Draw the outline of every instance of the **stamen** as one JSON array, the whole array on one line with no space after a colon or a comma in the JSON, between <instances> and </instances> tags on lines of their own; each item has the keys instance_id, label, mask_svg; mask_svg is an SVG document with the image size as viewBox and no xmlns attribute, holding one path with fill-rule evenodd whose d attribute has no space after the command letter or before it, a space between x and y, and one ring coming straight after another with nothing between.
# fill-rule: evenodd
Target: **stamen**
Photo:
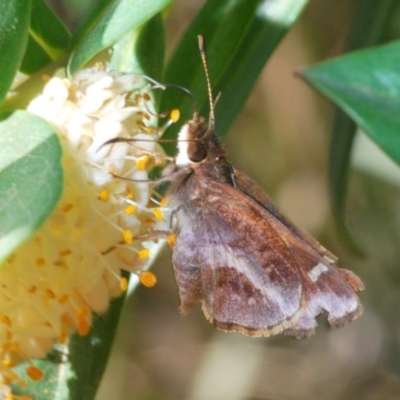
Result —
<instances>
[{"instance_id":1,"label":"stamen","mask_svg":"<svg viewBox=\"0 0 400 400\"><path fill-rule=\"evenodd\" d=\"M164 215L161 209L157 208L154 208L153 211L153 213L158 220L160 220L160 221L164 219Z\"/></svg>"},{"instance_id":2,"label":"stamen","mask_svg":"<svg viewBox=\"0 0 400 400\"><path fill-rule=\"evenodd\" d=\"M129 230L127 229L123 231L123 238L126 244L131 244L133 239L133 233Z\"/></svg>"},{"instance_id":3,"label":"stamen","mask_svg":"<svg viewBox=\"0 0 400 400\"><path fill-rule=\"evenodd\" d=\"M175 123L179 120L180 116L180 111L177 109L173 109L170 114L170 120Z\"/></svg>"},{"instance_id":4,"label":"stamen","mask_svg":"<svg viewBox=\"0 0 400 400\"><path fill-rule=\"evenodd\" d=\"M39 258L35 260L35 263L37 267L43 267L45 264L45 259L43 258Z\"/></svg>"},{"instance_id":5,"label":"stamen","mask_svg":"<svg viewBox=\"0 0 400 400\"><path fill-rule=\"evenodd\" d=\"M171 234L167 236L167 242L170 247L173 248L176 240L176 236L175 234Z\"/></svg>"},{"instance_id":6,"label":"stamen","mask_svg":"<svg viewBox=\"0 0 400 400\"><path fill-rule=\"evenodd\" d=\"M167 197L163 197L160 201L160 207L166 207L168 203L169 199Z\"/></svg>"},{"instance_id":7,"label":"stamen","mask_svg":"<svg viewBox=\"0 0 400 400\"><path fill-rule=\"evenodd\" d=\"M104 189L100 192L99 197L99 199L105 202L107 202L109 199L109 194L108 190Z\"/></svg>"},{"instance_id":8,"label":"stamen","mask_svg":"<svg viewBox=\"0 0 400 400\"><path fill-rule=\"evenodd\" d=\"M132 204L129 205L129 206L125 208L124 212L126 215L130 215L134 213L135 213L136 209L137 209L136 205Z\"/></svg>"},{"instance_id":9,"label":"stamen","mask_svg":"<svg viewBox=\"0 0 400 400\"><path fill-rule=\"evenodd\" d=\"M137 159L136 160L136 165L138 170L145 170L150 159L150 158L147 154L142 156Z\"/></svg>"},{"instance_id":10,"label":"stamen","mask_svg":"<svg viewBox=\"0 0 400 400\"><path fill-rule=\"evenodd\" d=\"M128 199L132 199L133 197L133 192L131 188L127 185L125 190L126 196Z\"/></svg>"},{"instance_id":11,"label":"stamen","mask_svg":"<svg viewBox=\"0 0 400 400\"><path fill-rule=\"evenodd\" d=\"M89 312L87 308L88 307L82 306L76 313L76 314L78 321L78 333L82 336L84 336L88 334L90 326L87 320L87 316Z\"/></svg>"},{"instance_id":12,"label":"stamen","mask_svg":"<svg viewBox=\"0 0 400 400\"><path fill-rule=\"evenodd\" d=\"M121 277L120 282L120 287L122 292L125 292L126 291L128 286L128 282L127 278L123 277Z\"/></svg>"},{"instance_id":13,"label":"stamen","mask_svg":"<svg viewBox=\"0 0 400 400\"><path fill-rule=\"evenodd\" d=\"M147 259L150 255L150 250L148 249L144 249L140 251L139 251L138 255L140 259Z\"/></svg>"},{"instance_id":14,"label":"stamen","mask_svg":"<svg viewBox=\"0 0 400 400\"><path fill-rule=\"evenodd\" d=\"M32 365L26 369L26 373L32 380L37 381L41 380L42 379L44 375L43 371L36 367Z\"/></svg>"},{"instance_id":15,"label":"stamen","mask_svg":"<svg viewBox=\"0 0 400 400\"><path fill-rule=\"evenodd\" d=\"M157 282L157 278L156 277L152 272L148 271L141 271L139 277L140 283L144 286L150 288L155 286Z\"/></svg>"}]
</instances>

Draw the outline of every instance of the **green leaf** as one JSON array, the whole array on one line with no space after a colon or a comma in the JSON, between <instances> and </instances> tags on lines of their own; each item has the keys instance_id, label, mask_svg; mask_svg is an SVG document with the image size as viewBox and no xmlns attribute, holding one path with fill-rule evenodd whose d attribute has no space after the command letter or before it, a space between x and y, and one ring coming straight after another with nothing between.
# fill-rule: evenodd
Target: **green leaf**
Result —
<instances>
[{"instance_id":1,"label":"green leaf","mask_svg":"<svg viewBox=\"0 0 400 400\"><path fill-rule=\"evenodd\" d=\"M345 204L347 188L348 172L353 143L357 127L354 121L343 111L338 107L336 110L334 119L330 146L329 163L329 176L332 208L338 230L355 253L362 254L362 251L352 237L346 226L345 215ZM351 29L346 44L346 51L352 51L377 44L381 38L398 6L398 2L394 0L390 0L383 2L377 2L374 0L357 0L357 8L351 25Z\"/></svg>"},{"instance_id":2,"label":"green leaf","mask_svg":"<svg viewBox=\"0 0 400 400\"><path fill-rule=\"evenodd\" d=\"M37 42L29 35L28 43L24 58L23 57L22 63L20 67L20 71L28 75L32 75L52 62L51 58Z\"/></svg>"},{"instance_id":3,"label":"green leaf","mask_svg":"<svg viewBox=\"0 0 400 400\"><path fill-rule=\"evenodd\" d=\"M52 212L59 200L62 192L63 182L63 171L60 163L61 149L58 138L52 127L42 119L38 117L23 111L17 111L9 115L2 114L3 119L0 123L0 262L8 257L18 246L35 232Z\"/></svg>"},{"instance_id":4,"label":"green leaf","mask_svg":"<svg viewBox=\"0 0 400 400\"><path fill-rule=\"evenodd\" d=\"M71 35L69 31L66 27L51 9L47 5L44 0L33 0L30 33L33 38L46 52L53 60L56 60L69 49L71 39Z\"/></svg>"},{"instance_id":5,"label":"green leaf","mask_svg":"<svg viewBox=\"0 0 400 400\"><path fill-rule=\"evenodd\" d=\"M131 31L113 46L113 51L110 62L110 68L117 71L139 74L144 74L158 81L162 79L163 66L165 50L165 36L164 23L161 14L156 15L135 31Z\"/></svg>"},{"instance_id":6,"label":"green leaf","mask_svg":"<svg viewBox=\"0 0 400 400\"><path fill-rule=\"evenodd\" d=\"M90 3L90 8L86 16L82 20L76 29L73 35L72 40L72 48L75 49L76 45L80 43L85 36L94 28L105 12L107 8L115 2L115 0L97 0Z\"/></svg>"},{"instance_id":7,"label":"green leaf","mask_svg":"<svg viewBox=\"0 0 400 400\"><path fill-rule=\"evenodd\" d=\"M68 66L68 73L73 74L81 68L95 55L102 50L114 44L131 30L136 28L152 17L167 5L169 4L171 0L155 0L151 1L139 0L122 0L116 2L107 8L99 21L88 34L76 47L70 59Z\"/></svg>"},{"instance_id":8,"label":"green leaf","mask_svg":"<svg viewBox=\"0 0 400 400\"><path fill-rule=\"evenodd\" d=\"M28 40L28 32L31 8L31 0L10 0L0 2L0 69L1 73L0 86L0 104L2 104L23 58Z\"/></svg>"},{"instance_id":9,"label":"green leaf","mask_svg":"<svg viewBox=\"0 0 400 400\"><path fill-rule=\"evenodd\" d=\"M189 89L194 95L197 101L197 108L203 115L208 113L208 101L204 71L200 58L196 36L201 33L205 39L211 80L214 96L220 91L221 95L216 108L216 130L219 136L224 135L248 96L270 55L304 8L308 1L288 0L268 3L256 0L224 0L218 1L208 0L188 29L183 39L177 48L167 67L164 83L177 84ZM176 108L180 109L183 121L189 119L194 109L187 97L176 91L170 90L162 94L161 111ZM167 132L167 137L175 137L178 127L170 127ZM167 151L173 152L170 146Z\"/></svg>"},{"instance_id":10,"label":"green leaf","mask_svg":"<svg viewBox=\"0 0 400 400\"><path fill-rule=\"evenodd\" d=\"M71 38L71 34L65 26L43 0L33 0L32 8L31 23L29 31L29 39L27 47L20 70L24 73L29 75L33 74L52 62L58 59L68 50Z\"/></svg>"},{"instance_id":11,"label":"green leaf","mask_svg":"<svg viewBox=\"0 0 400 400\"><path fill-rule=\"evenodd\" d=\"M400 42L396 41L391 44L353 53L335 60L324 63L301 72L302 77L315 88L339 105L357 124L363 128L366 132L396 163L400 165L400 122L398 118L398 111L400 107L400 76L398 72L398 68L400 61Z\"/></svg>"}]
</instances>

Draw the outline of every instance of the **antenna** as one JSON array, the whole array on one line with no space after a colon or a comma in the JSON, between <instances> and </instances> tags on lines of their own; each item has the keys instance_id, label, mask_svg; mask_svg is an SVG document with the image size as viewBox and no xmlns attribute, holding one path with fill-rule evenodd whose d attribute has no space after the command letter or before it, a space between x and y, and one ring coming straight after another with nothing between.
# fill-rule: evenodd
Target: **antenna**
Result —
<instances>
[{"instance_id":1,"label":"antenna","mask_svg":"<svg viewBox=\"0 0 400 400\"><path fill-rule=\"evenodd\" d=\"M198 42L199 46L200 54L203 64L207 83L207 87L209 99L210 112L209 123L209 129L213 129L215 125L215 118L214 105L212 92L210 80L207 63L205 48L205 44L204 39L202 35L198 35Z\"/></svg>"}]
</instances>

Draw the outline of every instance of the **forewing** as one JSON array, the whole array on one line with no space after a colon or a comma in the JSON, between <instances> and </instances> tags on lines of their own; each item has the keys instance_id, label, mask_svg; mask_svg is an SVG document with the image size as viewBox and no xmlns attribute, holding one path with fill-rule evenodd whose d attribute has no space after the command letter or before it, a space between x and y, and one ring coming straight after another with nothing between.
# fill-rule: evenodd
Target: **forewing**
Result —
<instances>
[{"instance_id":1,"label":"forewing","mask_svg":"<svg viewBox=\"0 0 400 400\"><path fill-rule=\"evenodd\" d=\"M290 251L280 237L265 220L265 211L253 202L243 202L244 196L233 196L229 186L205 181L206 185L201 189L202 197L182 205L178 211L179 231L174 248L172 260L181 300L181 310L185 312L195 303L201 300L206 317L220 329L237 331L250 335L268 335L278 333L292 326L300 317L299 312L302 308L302 285L300 272L293 266Z\"/></svg>"},{"instance_id":2,"label":"forewing","mask_svg":"<svg viewBox=\"0 0 400 400\"><path fill-rule=\"evenodd\" d=\"M285 217L279 210L277 206L273 202L270 196L254 181L242 171L241 171L233 167L233 179L237 189L253 199L263 207L304 242L306 243L322 256L329 258L334 262L338 261L336 256L335 256L326 249L317 241L311 236L299 228Z\"/></svg>"}]
</instances>

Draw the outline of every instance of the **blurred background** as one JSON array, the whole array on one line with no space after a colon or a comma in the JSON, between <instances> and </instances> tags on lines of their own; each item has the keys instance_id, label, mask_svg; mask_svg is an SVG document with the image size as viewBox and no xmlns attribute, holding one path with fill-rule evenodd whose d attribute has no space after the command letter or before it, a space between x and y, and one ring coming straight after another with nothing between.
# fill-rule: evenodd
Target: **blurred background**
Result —
<instances>
[{"instance_id":1,"label":"blurred background","mask_svg":"<svg viewBox=\"0 0 400 400\"><path fill-rule=\"evenodd\" d=\"M400 399L400 193L399 189L400 171L361 132L357 136L349 182L346 218L351 233L358 244L366 252L364 258L356 257L335 231L330 210L327 172L329 143L333 112L332 105L294 75L294 71L341 54L357 2L346 0L311 0L306 10L272 56L241 113L237 117L225 140L231 161L258 181L272 196L285 214L340 257L340 265L356 272L364 282L367 289L359 295L366 311L360 319L341 329L330 332L322 316L315 336L307 341L281 337L251 339L237 334L226 334L218 331L207 322L198 308L185 317L180 315L177 287L174 280L169 249L165 249L152 269L159 282L152 290L140 286L127 301L112 354L97 399L143 400L162 399L217 400L221 399L240 400L361 399ZM204 2L196 0L175 0L166 21L168 56ZM53 8L73 25L86 6L86 1L54 1ZM395 35L400 15L393 15L393 27L388 25L388 33Z\"/></svg>"}]
</instances>

